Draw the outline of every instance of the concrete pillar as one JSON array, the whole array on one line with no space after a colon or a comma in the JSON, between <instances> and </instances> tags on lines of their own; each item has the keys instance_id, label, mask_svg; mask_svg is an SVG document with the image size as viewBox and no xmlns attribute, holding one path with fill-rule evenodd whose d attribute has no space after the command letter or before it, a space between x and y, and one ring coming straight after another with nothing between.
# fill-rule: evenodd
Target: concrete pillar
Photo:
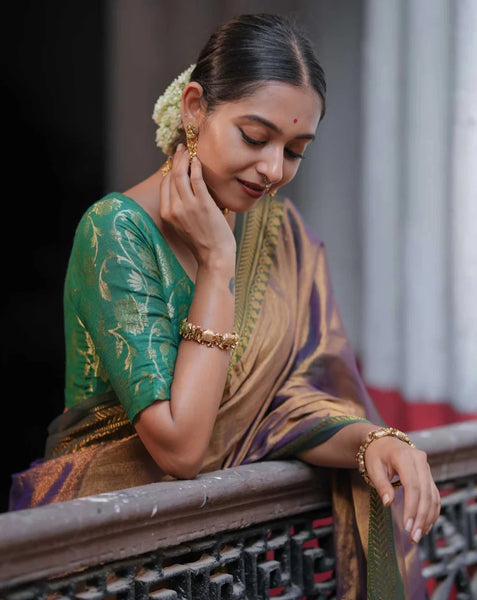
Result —
<instances>
[{"instance_id":1,"label":"concrete pillar","mask_svg":"<svg viewBox=\"0 0 477 600\"><path fill-rule=\"evenodd\" d=\"M368 384L383 388L396 387L400 380L400 298L401 294L400 259L402 252L402 239L399 226L402 212L401 175L402 136L401 99L401 57L402 3L398 0L366 0L363 47L362 130L362 210L363 284L363 315L362 336L364 376Z\"/></svg>"},{"instance_id":2,"label":"concrete pillar","mask_svg":"<svg viewBox=\"0 0 477 600\"><path fill-rule=\"evenodd\" d=\"M415 399L446 400L450 391L448 384L450 304L448 290L448 219L449 109L449 92L451 84L451 47L452 17L449 0L408 0L406 7L405 45L406 51L405 73L407 82L405 93L406 122L405 133L405 186L399 209L403 224L401 239L404 249L404 275L400 282L403 297L404 367L403 388L406 398Z\"/></svg>"},{"instance_id":3,"label":"concrete pillar","mask_svg":"<svg viewBox=\"0 0 477 600\"><path fill-rule=\"evenodd\" d=\"M453 125L452 180L451 192L452 204L452 279L453 327L454 325L452 384L455 405L459 410L477 413L477 3L473 0L460 0L455 3L456 13L455 42L456 46L455 69L455 79L453 87L454 110Z\"/></svg>"},{"instance_id":4,"label":"concrete pillar","mask_svg":"<svg viewBox=\"0 0 477 600\"><path fill-rule=\"evenodd\" d=\"M326 244L334 290L348 336L355 350L360 353L361 271L360 226L360 174L359 165L360 141L361 29L363 2L352 0L322 0L307 3L308 20L304 22L315 46L327 79L327 112L317 131L317 137L306 153L306 157L295 180L290 185L290 196L295 200L310 226Z\"/></svg>"}]
</instances>

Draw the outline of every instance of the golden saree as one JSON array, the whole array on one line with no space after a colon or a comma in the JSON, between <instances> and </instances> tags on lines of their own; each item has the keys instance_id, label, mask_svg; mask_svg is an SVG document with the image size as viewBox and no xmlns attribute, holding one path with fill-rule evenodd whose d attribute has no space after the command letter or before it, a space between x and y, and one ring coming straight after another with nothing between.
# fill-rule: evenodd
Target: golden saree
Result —
<instances>
[{"instance_id":1,"label":"golden saree","mask_svg":"<svg viewBox=\"0 0 477 600\"><path fill-rule=\"evenodd\" d=\"M166 478L146 453L133 428L134 415L155 400L168 400L178 336L178 323L186 314L194 287L168 249L152 221L133 200L119 194L111 194L87 214L91 253L87 270L89 285L79 293L71 334L79 351L75 359L82 367L72 370L68 410L51 425L45 458L14 477L12 509L41 504L158 481ZM235 329L241 338L231 356L227 382L203 468L204 472L257 461L292 457L326 440L344 426L359 421L381 422L361 379L333 295L323 243L309 230L291 201L265 198L253 210L238 216L235 231L237 245ZM338 580L338 598L353 600L360 598L424 598L420 565L416 548L409 545L400 525L402 499L395 503L393 518L355 472L337 470L333 474L333 508ZM142 366L144 375L138 380L131 379L131 363L139 353L133 343L144 334L144 353L153 365ZM121 265L128 264L129 273L123 277L124 288L119 293L116 281ZM92 320L87 313L102 304L106 308ZM100 260L101 246L109 236L112 240ZM134 261L132 240L140 248ZM108 217L108 227L102 226L99 217ZM75 280L72 291L79 290L81 283ZM94 289L98 298L87 296ZM87 384L81 387L82 372Z\"/></svg>"}]
</instances>

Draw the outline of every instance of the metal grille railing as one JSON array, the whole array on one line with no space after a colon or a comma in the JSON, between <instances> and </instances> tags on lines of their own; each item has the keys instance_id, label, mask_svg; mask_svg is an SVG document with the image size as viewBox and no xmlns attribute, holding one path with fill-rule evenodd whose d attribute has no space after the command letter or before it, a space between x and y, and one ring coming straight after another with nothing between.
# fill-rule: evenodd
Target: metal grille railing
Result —
<instances>
[{"instance_id":1,"label":"metal grille railing","mask_svg":"<svg viewBox=\"0 0 477 600\"><path fill-rule=\"evenodd\" d=\"M331 518L327 516L327 511L323 511L320 519L315 512L247 528L243 531L225 533L158 551L147 553L142 556L101 566L11 589L1 597L7 600L97 600L116 598L120 600L239 600L276 597L285 600L298 600L304 598L316 600L329 600L335 597L334 561ZM462 600L475 600L477 587L477 478L442 487L442 514L433 531L420 544L424 576L428 581L428 588L432 600L447 600L453 596Z\"/></svg>"},{"instance_id":2,"label":"metal grille railing","mask_svg":"<svg viewBox=\"0 0 477 600\"><path fill-rule=\"evenodd\" d=\"M292 599L333 600L336 595L332 531L326 471L312 468L298 461L277 461L244 466L201 476L194 481L161 483L0 516L0 599L5 600L150 600L216 600ZM429 597L433 600L477 600L477 426L476 422L421 432L411 436L426 451L442 496L441 517L432 532L421 541L420 548Z\"/></svg>"},{"instance_id":3,"label":"metal grille railing","mask_svg":"<svg viewBox=\"0 0 477 600\"><path fill-rule=\"evenodd\" d=\"M5 597L9 600L31 600L35 599L64 600L117 598L123 600L190 600L200 598L206 600L237 600L275 596L288 600L305 597L320 600L332 598L335 589L332 526L316 519L316 513L296 518L286 519L247 529L241 532L229 533L147 554L134 560L117 562L57 579L42 582L8 592Z\"/></svg>"},{"instance_id":4,"label":"metal grille railing","mask_svg":"<svg viewBox=\"0 0 477 600\"><path fill-rule=\"evenodd\" d=\"M428 536L423 537L420 544L424 576L428 581L428 586L432 600L448 600L453 594L460 600L477 600L477 476L454 483L440 486L441 496L441 513L438 521Z\"/></svg>"}]
</instances>

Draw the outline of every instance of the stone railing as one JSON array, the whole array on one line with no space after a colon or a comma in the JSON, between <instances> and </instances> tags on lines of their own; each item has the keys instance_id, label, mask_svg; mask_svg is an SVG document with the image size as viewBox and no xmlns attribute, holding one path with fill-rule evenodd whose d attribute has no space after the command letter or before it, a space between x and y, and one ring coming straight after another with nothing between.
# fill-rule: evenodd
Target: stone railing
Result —
<instances>
[{"instance_id":1,"label":"stone railing","mask_svg":"<svg viewBox=\"0 0 477 600\"><path fill-rule=\"evenodd\" d=\"M273 596L289 599L313 598L318 600L333 598L335 588L332 532L327 471L310 467L298 461L271 461L201 475L193 481L171 481L0 515L0 596L1 600L68 599L98 600L107 598L172 600L187 599L264 599ZM442 493L442 511L438 523L420 543L424 572L431 600L475 600L477 596L477 421L411 433L410 437L427 452L434 476Z\"/></svg>"}]
</instances>

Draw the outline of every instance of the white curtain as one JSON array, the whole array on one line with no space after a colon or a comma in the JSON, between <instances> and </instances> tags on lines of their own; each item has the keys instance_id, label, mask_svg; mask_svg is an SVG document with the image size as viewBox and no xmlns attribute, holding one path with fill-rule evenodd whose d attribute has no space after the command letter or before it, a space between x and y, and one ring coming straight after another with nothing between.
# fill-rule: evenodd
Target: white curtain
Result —
<instances>
[{"instance_id":1,"label":"white curtain","mask_svg":"<svg viewBox=\"0 0 477 600\"><path fill-rule=\"evenodd\" d=\"M477 416L477 3L472 0L422 0L394 1L368 0L366 4L363 55L362 153L363 261L363 308L362 362L365 380L384 401L400 401L399 409L408 411L407 427L422 426Z\"/></svg>"}]
</instances>

